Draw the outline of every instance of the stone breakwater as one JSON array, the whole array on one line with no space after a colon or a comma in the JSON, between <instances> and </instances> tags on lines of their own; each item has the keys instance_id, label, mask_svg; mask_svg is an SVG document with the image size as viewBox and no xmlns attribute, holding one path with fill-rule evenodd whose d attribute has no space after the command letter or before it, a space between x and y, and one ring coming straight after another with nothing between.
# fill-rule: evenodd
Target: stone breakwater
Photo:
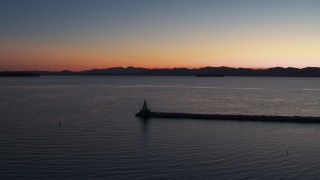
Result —
<instances>
[{"instance_id":1,"label":"stone breakwater","mask_svg":"<svg viewBox=\"0 0 320 180\"><path fill-rule=\"evenodd\" d=\"M235 115L213 114L203 114L181 113L159 112L140 112L135 115L136 116L144 119L153 118L161 118L182 119L196 119L217 120L223 120L244 121L250 121L271 122L283 122L302 123L320 123L320 117L313 117L291 116L277 116L255 115Z\"/></svg>"}]
</instances>

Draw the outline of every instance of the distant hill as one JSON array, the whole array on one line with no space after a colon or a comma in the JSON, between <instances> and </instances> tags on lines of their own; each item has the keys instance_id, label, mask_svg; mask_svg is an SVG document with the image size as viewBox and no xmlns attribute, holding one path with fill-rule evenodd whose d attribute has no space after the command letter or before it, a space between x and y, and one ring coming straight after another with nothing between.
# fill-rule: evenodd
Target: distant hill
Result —
<instances>
[{"instance_id":1,"label":"distant hill","mask_svg":"<svg viewBox=\"0 0 320 180\"><path fill-rule=\"evenodd\" d=\"M0 72L0 77L38 77L39 75L39 74L28 72L11 72L8 71L4 72Z\"/></svg>"},{"instance_id":2,"label":"distant hill","mask_svg":"<svg viewBox=\"0 0 320 180\"><path fill-rule=\"evenodd\" d=\"M234 76L260 76L283 77L320 77L320 68L316 67L309 67L300 69L291 67L289 68L277 67L265 69L236 68L224 67L214 67L192 68L167 68L151 69L136 67L112 67L114 68L99 69L95 69L76 72L66 70L57 72L43 71L25 71L22 73L27 73L43 75L93 75L116 76L200 76L207 76L216 75L211 77Z\"/></svg>"}]
</instances>

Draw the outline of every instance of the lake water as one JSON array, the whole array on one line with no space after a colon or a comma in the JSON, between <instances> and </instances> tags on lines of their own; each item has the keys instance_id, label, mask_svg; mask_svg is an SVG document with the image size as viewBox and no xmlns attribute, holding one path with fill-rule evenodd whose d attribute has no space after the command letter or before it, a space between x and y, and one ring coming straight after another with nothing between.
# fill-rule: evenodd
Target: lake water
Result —
<instances>
[{"instance_id":1,"label":"lake water","mask_svg":"<svg viewBox=\"0 0 320 180\"><path fill-rule=\"evenodd\" d=\"M154 119L143 121L134 116L146 98L153 111L178 112L234 114L320 116L320 79L316 78L229 77L219 78L173 77L41 77L39 78L0 78L0 179L252 179L315 179L320 176L320 124L271 123L265 122L239 122L233 121Z\"/></svg>"}]
</instances>

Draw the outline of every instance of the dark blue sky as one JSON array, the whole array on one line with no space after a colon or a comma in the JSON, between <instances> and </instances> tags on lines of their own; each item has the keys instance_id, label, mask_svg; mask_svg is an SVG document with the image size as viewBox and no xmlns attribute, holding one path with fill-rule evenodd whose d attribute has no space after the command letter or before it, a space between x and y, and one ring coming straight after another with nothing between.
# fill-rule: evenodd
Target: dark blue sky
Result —
<instances>
[{"instance_id":1,"label":"dark blue sky","mask_svg":"<svg viewBox=\"0 0 320 180\"><path fill-rule=\"evenodd\" d=\"M225 0L221 1L207 0L109 0L56 0L52 1L34 0L0 0L0 14L2 27L0 31L1 35L18 36L34 36L38 37L42 34L46 36L51 33L73 33L80 30L95 32L101 30L107 34L122 28L132 28L133 31L139 29L139 27L148 25L163 26L177 24L181 24L182 28L189 23L195 26L201 26L209 24L217 29L221 27L240 28L241 23L249 28L254 28L258 25L268 24L283 25L298 27L309 21L314 24L320 16L320 1L314 0L253 0Z\"/></svg>"}]
</instances>

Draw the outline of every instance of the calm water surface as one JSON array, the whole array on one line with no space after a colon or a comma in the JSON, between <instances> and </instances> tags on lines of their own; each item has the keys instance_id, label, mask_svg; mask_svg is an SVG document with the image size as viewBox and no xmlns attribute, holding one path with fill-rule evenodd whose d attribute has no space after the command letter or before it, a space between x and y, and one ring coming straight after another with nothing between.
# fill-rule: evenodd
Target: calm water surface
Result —
<instances>
[{"instance_id":1,"label":"calm water surface","mask_svg":"<svg viewBox=\"0 0 320 180\"><path fill-rule=\"evenodd\" d=\"M293 78L235 77L213 78L179 77L41 77L39 78L0 78L0 179L201 179L315 179L320 176L320 124L273 123L195 120L152 119L147 122L133 117L146 97L152 109L158 111L234 114L279 115L320 116L320 78Z\"/></svg>"}]
</instances>

